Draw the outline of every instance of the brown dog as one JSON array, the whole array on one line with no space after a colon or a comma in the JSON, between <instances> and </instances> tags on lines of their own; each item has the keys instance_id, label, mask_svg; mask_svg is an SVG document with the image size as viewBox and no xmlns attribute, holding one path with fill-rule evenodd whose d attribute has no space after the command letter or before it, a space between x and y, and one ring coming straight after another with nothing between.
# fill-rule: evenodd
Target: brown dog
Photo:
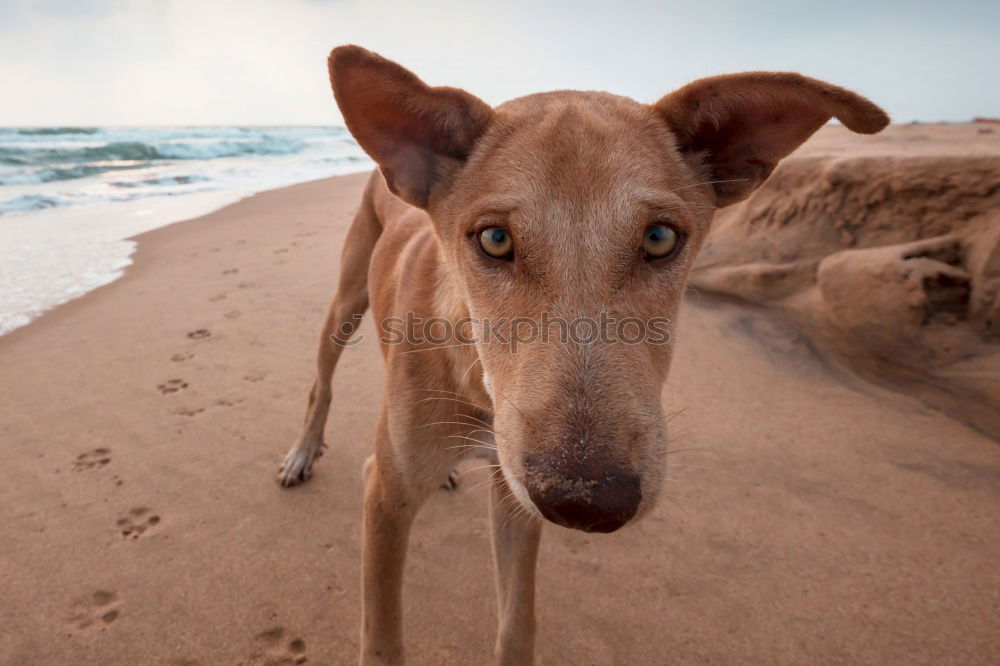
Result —
<instances>
[{"instance_id":1,"label":"brown dog","mask_svg":"<svg viewBox=\"0 0 1000 666\"><path fill-rule=\"evenodd\" d=\"M461 89L428 87L411 72L360 47L334 48L328 64L334 94L350 131L377 165L344 246L339 286L324 327L315 381L302 434L285 459L278 479L286 486L304 481L321 452L333 370L343 348L369 303L384 332L404 321L381 340L388 378L373 453L365 467L362 663L402 663L401 586L408 532L417 509L464 454L486 455L495 461L490 514L499 604L498 659L503 663L531 663L534 639L534 572L542 518L584 531L611 532L643 514L655 503L666 462L667 443L660 396L673 352L670 336L692 262L708 231L714 210L744 199L768 177L778 162L834 116L854 132L876 133L889 123L884 111L848 90L792 73L747 73L702 79L669 94L651 106L606 93L565 91L530 95L493 108Z\"/></svg>"}]
</instances>

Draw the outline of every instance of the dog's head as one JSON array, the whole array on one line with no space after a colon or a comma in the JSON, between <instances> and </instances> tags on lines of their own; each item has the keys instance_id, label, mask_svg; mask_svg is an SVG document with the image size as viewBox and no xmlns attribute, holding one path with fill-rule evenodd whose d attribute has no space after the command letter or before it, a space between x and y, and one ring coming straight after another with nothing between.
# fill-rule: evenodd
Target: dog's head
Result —
<instances>
[{"instance_id":1,"label":"dog's head","mask_svg":"<svg viewBox=\"0 0 1000 666\"><path fill-rule=\"evenodd\" d=\"M785 157L834 116L856 132L874 133L888 124L887 115L869 101L845 89L791 73L746 73L698 80L649 105L605 93L567 91L530 95L493 108L461 89L429 87L409 71L357 46L344 46L332 51L329 62L333 91L351 133L378 164L390 189L400 198L429 212L442 250L471 314L486 387L493 399L495 439L503 472L521 503L559 524L589 531L614 531L653 504L665 465L666 439L660 394L670 366L673 324L692 262L707 233L714 210L747 198Z\"/></svg>"}]
</instances>

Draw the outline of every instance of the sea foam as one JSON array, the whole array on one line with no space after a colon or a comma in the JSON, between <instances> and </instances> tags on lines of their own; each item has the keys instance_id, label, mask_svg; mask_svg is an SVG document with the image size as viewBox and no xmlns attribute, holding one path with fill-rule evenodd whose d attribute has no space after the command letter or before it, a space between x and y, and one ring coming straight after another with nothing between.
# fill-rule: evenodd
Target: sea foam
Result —
<instances>
[{"instance_id":1,"label":"sea foam","mask_svg":"<svg viewBox=\"0 0 1000 666\"><path fill-rule=\"evenodd\" d=\"M104 128L0 128L0 335L25 324L47 310L116 279L130 262L135 246L130 237L173 222L202 215L258 191L313 179L369 169L373 165L342 127L238 127Z\"/></svg>"}]
</instances>

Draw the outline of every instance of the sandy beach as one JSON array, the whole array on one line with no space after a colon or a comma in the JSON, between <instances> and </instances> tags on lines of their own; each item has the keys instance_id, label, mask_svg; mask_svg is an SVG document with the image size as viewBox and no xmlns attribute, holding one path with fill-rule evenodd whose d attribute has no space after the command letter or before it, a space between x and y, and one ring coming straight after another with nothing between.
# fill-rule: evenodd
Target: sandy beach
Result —
<instances>
[{"instance_id":1,"label":"sandy beach","mask_svg":"<svg viewBox=\"0 0 1000 666\"><path fill-rule=\"evenodd\" d=\"M286 491L273 478L302 421L320 324L336 282L340 248L368 175L356 174L264 192L204 217L143 234L126 276L0 338L0 507L0 664L347 664L357 659L360 618L361 465L370 450L382 385L381 359L370 320L365 342L345 352L336 373L326 452L309 484ZM868 381L820 355L800 330L767 310L697 290L684 304L665 408L684 411L673 420L669 497L643 521L612 535L591 535L545 526L538 578L539 664L990 664L1000 652L1000 449L992 438L920 400ZM456 491L439 491L422 511L413 529L404 593L407 658L411 664L483 664L491 661L496 618L486 513L486 473L470 461Z\"/></svg>"}]
</instances>

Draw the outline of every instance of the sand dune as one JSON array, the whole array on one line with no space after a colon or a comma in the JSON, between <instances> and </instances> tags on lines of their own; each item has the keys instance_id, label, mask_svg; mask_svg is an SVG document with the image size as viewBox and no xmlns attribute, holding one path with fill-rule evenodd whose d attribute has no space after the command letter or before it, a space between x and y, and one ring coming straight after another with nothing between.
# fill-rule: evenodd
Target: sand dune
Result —
<instances>
[{"instance_id":1,"label":"sand dune","mask_svg":"<svg viewBox=\"0 0 1000 666\"><path fill-rule=\"evenodd\" d=\"M872 141L862 141L838 128L827 128L797 154L783 163L768 182L746 202L721 214L691 280L697 289L716 292L779 311L795 321L829 359L869 379L915 395L1000 440L1000 134L976 124L937 126L896 125Z\"/></svg>"},{"instance_id":2,"label":"sand dune","mask_svg":"<svg viewBox=\"0 0 1000 666\"><path fill-rule=\"evenodd\" d=\"M327 451L309 485L280 490L273 475L300 424L312 375L315 338L336 278L339 250L366 176L361 174L264 193L203 218L145 234L127 276L0 339L0 506L0 664L352 664L358 649L361 463L368 454L381 388L381 364L369 321L368 340L344 353L335 380ZM887 391L827 364L798 330L760 309L722 302L701 289L685 306L664 407L676 411L668 500L637 525L611 535L587 535L549 526L544 533L539 572L539 664L779 663L992 663L999 652L996 583L1000 578L1000 447L981 433L898 391ZM404 594L407 650L412 664L488 664L494 639L495 616L482 471L466 471L457 490L433 496L414 526ZM815 286L817 267L845 249L839 230L799 257L768 248L788 242L794 254L810 236L775 222L766 241L748 231L739 252L720 239L705 261L719 291L747 298L776 289L770 267L802 261L812 269L789 269L787 298ZM730 258L763 266L756 291L727 288L722 266ZM915 240L887 230L850 246L850 252ZM942 261L927 257L976 279L975 266ZM816 149L843 139L834 132L821 134ZM927 239L954 232L946 225L927 229ZM862 240L871 232L854 225L845 230ZM961 325L981 332L971 312Z\"/></svg>"}]
</instances>

